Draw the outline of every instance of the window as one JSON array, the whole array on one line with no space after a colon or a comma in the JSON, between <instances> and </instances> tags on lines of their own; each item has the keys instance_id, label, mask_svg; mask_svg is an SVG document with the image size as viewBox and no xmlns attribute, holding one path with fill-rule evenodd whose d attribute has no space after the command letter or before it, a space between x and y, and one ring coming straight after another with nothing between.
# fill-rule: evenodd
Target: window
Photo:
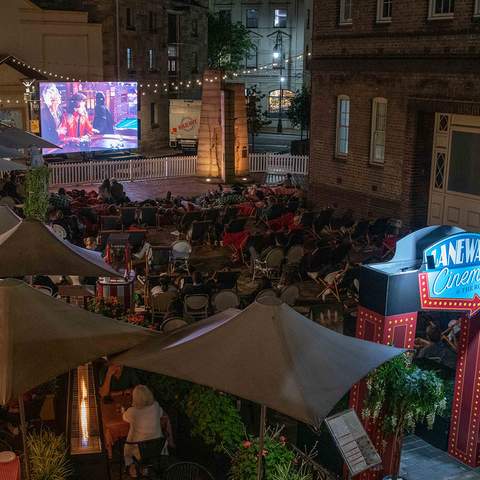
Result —
<instances>
[{"instance_id":1,"label":"window","mask_svg":"<svg viewBox=\"0 0 480 480\"><path fill-rule=\"evenodd\" d=\"M480 194L480 177L477 173L478 169L478 153L480 146L480 134L470 131L466 131L454 129L452 132L451 140L450 163L448 171L448 178L447 189L450 191L479 196Z\"/></svg>"},{"instance_id":2,"label":"window","mask_svg":"<svg viewBox=\"0 0 480 480\"><path fill-rule=\"evenodd\" d=\"M384 98L373 98L372 109L371 137L370 162L374 164L383 164L385 160L385 147L386 131L387 109L387 100Z\"/></svg>"},{"instance_id":3,"label":"window","mask_svg":"<svg viewBox=\"0 0 480 480\"><path fill-rule=\"evenodd\" d=\"M352 23L352 0L340 0L340 22L339 20L340 25L347 25Z\"/></svg>"},{"instance_id":4,"label":"window","mask_svg":"<svg viewBox=\"0 0 480 480\"><path fill-rule=\"evenodd\" d=\"M198 37L198 20L196 19L192 19L192 36L194 37Z\"/></svg>"},{"instance_id":5,"label":"window","mask_svg":"<svg viewBox=\"0 0 480 480\"><path fill-rule=\"evenodd\" d=\"M349 128L350 106L350 97L342 95L337 98L337 118L336 141L336 155L339 157L345 157L348 155L349 147Z\"/></svg>"},{"instance_id":6,"label":"window","mask_svg":"<svg viewBox=\"0 0 480 480\"><path fill-rule=\"evenodd\" d=\"M274 27L279 28L286 28L287 26L287 10L285 9L275 9L274 12Z\"/></svg>"},{"instance_id":7,"label":"window","mask_svg":"<svg viewBox=\"0 0 480 480\"><path fill-rule=\"evenodd\" d=\"M152 71L156 69L156 65L155 52L153 49L149 49L148 52L148 60L149 70Z\"/></svg>"},{"instance_id":8,"label":"window","mask_svg":"<svg viewBox=\"0 0 480 480\"><path fill-rule=\"evenodd\" d=\"M246 12L246 27L249 28L258 28L258 14L257 9L247 9Z\"/></svg>"},{"instance_id":9,"label":"window","mask_svg":"<svg viewBox=\"0 0 480 480\"><path fill-rule=\"evenodd\" d=\"M254 69L258 67L258 52L257 48L254 44L247 54L246 59L246 68L249 69Z\"/></svg>"},{"instance_id":10,"label":"window","mask_svg":"<svg viewBox=\"0 0 480 480\"><path fill-rule=\"evenodd\" d=\"M133 52L132 48L128 48L126 49L127 61L127 69L130 71L134 69L134 63Z\"/></svg>"},{"instance_id":11,"label":"window","mask_svg":"<svg viewBox=\"0 0 480 480\"><path fill-rule=\"evenodd\" d=\"M168 14L168 43L178 43L178 15L172 14Z\"/></svg>"},{"instance_id":12,"label":"window","mask_svg":"<svg viewBox=\"0 0 480 480\"><path fill-rule=\"evenodd\" d=\"M310 29L310 17L311 13L310 9L307 9L306 16L306 20L305 25L306 23L306 28L307 30Z\"/></svg>"},{"instance_id":13,"label":"window","mask_svg":"<svg viewBox=\"0 0 480 480\"><path fill-rule=\"evenodd\" d=\"M286 112L290 106L292 100L295 95L293 91L282 89L284 90L274 90L269 93L268 100L268 113L272 114L276 114L280 113L280 109L282 112Z\"/></svg>"},{"instance_id":14,"label":"window","mask_svg":"<svg viewBox=\"0 0 480 480\"><path fill-rule=\"evenodd\" d=\"M151 104L150 102L150 120L151 128L155 128L158 127L158 106L156 103L152 102Z\"/></svg>"},{"instance_id":15,"label":"window","mask_svg":"<svg viewBox=\"0 0 480 480\"><path fill-rule=\"evenodd\" d=\"M158 20L157 15L155 12L150 11L149 14L149 30L152 34L153 33L157 32L157 24Z\"/></svg>"},{"instance_id":16,"label":"window","mask_svg":"<svg viewBox=\"0 0 480 480\"><path fill-rule=\"evenodd\" d=\"M430 8L429 17L430 19L441 18L452 18L454 15L454 0L430 0Z\"/></svg>"},{"instance_id":17,"label":"window","mask_svg":"<svg viewBox=\"0 0 480 480\"><path fill-rule=\"evenodd\" d=\"M384 23L391 22L392 12L392 6L393 0L378 0L377 3L377 22L380 23Z\"/></svg>"},{"instance_id":18,"label":"window","mask_svg":"<svg viewBox=\"0 0 480 480\"><path fill-rule=\"evenodd\" d=\"M135 26L134 11L131 9L133 8L126 8L126 28L129 30L135 30Z\"/></svg>"},{"instance_id":19,"label":"window","mask_svg":"<svg viewBox=\"0 0 480 480\"><path fill-rule=\"evenodd\" d=\"M220 10L219 12L219 16L222 21L226 23L231 23L231 10Z\"/></svg>"},{"instance_id":20,"label":"window","mask_svg":"<svg viewBox=\"0 0 480 480\"><path fill-rule=\"evenodd\" d=\"M177 65L178 55L178 50L177 45L168 45L168 72L171 73L177 73L178 69L178 63Z\"/></svg>"}]
</instances>

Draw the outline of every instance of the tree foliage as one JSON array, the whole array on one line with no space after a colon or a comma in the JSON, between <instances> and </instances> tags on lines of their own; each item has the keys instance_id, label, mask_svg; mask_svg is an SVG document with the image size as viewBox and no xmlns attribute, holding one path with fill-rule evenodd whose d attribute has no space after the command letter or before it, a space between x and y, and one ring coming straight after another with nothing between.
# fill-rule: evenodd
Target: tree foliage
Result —
<instances>
[{"instance_id":1,"label":"tree foliage","mask_svg":"<svg viewBox=\"0 0 480 480\"><path fill-rule=\"evenodd\" d=\"M209 14L208 21L208 62L209 68L216 70L229 71L237 70L242 67L249 50L253 47L253 43L250 38L248 29L239 22L233 24L227 17L218 14Z\"/></svg>"},{"instance_id":2,"label":"tree foliage","mask_svg":"<svg viewBox=\"0 0 480 480\"><path fill-rule=\"evenodd\" d=\"M287 111L287 116L294 127L299 127L302 133L310 130L310 115L311 95L309 90L304 85L301 90L296 92L296 95L292 99L289 107Z\"/></svg>"},{"instance_id":3,"label":"tree foliage","mask_svg":"<svg viewBox=\"0 0 480 480\"><path fill-rule=\"evenodd\" d=\"M45 221L49 204L49 195L48 190L49 172L48 167L45 166L30 168L26 176L26 189L25 212L26 217L36 219L41 221Z\"/></svg>"},{"instance_id":4,"label":"tree foliage","mask_svg":"<svg viewBox=\"0 0 480 480\"><path fill-rule=\"evenodd\" d=\"M251 136L252 149L254 149L255 137L263 128L271 123L271 121L267 119L267 112L262 111L261 102L265 95L260 92L256 85L254 85L246 89L247 113L247 124L248 132Z\"/></svg>"}]
</instances>

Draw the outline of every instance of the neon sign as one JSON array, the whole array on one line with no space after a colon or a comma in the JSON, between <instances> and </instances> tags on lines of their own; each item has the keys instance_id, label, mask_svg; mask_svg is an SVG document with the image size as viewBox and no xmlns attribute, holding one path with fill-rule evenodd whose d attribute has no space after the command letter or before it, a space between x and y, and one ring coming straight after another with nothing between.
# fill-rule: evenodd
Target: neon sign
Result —
<instances>
[{"instance_id":1,"label":"neon sign","mask_svg":"<svg viewBox=\"0 0 480 480\"><path fill-rule=\"evenodd\" d=\"M419 275L421 304L422 309L468 311L472 314L480 310L480 234L474 233L460 233L446 238L427 248L424 252L424 266Z\"/></svg>"}]
</instances>

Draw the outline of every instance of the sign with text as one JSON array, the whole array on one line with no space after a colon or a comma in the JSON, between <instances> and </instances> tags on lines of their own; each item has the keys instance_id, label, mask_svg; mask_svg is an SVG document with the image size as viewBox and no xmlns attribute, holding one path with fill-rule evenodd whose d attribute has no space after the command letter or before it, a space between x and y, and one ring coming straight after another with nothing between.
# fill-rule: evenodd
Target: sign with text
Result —
<instances>
[{"instance_id":1,"label":"sign with text","mask_svg":"<svg viewBox=\"0 0 480 480\"><path fill-rule=\"evenodd\" d=\"M424 250L424 266L419 275L419 284L422 309L431 310L444 310L467 311L473 314L480 310L480 234L464 232L450 236L438 242Z\"/></svg>"},{"instance_id":2,"label":"sign with text","mask_svg":"<svg viewBox=\"0 0 480 480\"><path fill-rule=\"evenodd\" d=\"M353 409L350 409L325 419L326 424L339 449L352 477L359 474L364 471L381 464L381 458L366 432L356 413Z\"/></svg>"}]
</instances>

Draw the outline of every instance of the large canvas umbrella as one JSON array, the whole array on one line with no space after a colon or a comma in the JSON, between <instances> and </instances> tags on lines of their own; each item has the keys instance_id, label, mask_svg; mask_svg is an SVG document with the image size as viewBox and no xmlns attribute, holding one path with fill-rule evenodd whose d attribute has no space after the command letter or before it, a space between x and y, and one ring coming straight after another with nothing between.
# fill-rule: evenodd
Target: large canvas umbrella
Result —
<instances>
[{"instance_id":1,"label":"large canvas umbrella","mask_svg":"<svg viewBox=\"0 0 480 480\"><path fill-rule=\"evenodd\" d=\"M21 426L24 444L26 439L25 416L23 402L23 393L74 368L103 356L121 352L143 342L155 333L148 330L95 314L44 294L38 290L17 279L0 280L0 405L6 404L15 398L19 399ZM26 459L26 478L29 479L28 460L28 453L25 449Z\"/></svg>"},{"instance_id":2,"label":"large canvas umbrella","mask_svg":"<svg viewBox=\"0 0 480 480\"><path fill-rule=\"evenodd\" d=\"M59 148L58 146L36 135L6 124L0 121L0 146L14 149L43 148Z\"/></svg>"},{"instance_id":3,"label":"large canvas umbrella","mask_svg":"<svg viewBox=\"0 0 480 480\"><path fill-rule=\"evenodd\" d=\"M0 156L0 172L23 171L28 170L27 166L10 160L6 158L1 158Z\"/></svg>"},{"instance_id":4,"label":"large canvas umbrella","mask_svg":"<svg viewBox=\"0 0 480 480\"><path fill-rule=\"evenodd\" d=\"M17 225L22 221L20 217L15 214L9 207L5 206L0 206L0 235L6 232Z\"/></svg>"},{"instance_id":5,"label":"large canvas umbrella","mask_svg":"<svg viewBox=\"0 0 480 480\"><path fill-rule=\"evenodd\" d=\"M208 319L164 337L156 338L119 356L115 361L122 364L179 378L212 387L267 406L293 418L318 427L334 406L351 387L378 366L403 352L403 350L342 335L316 324L277 299L268 297L253 304L240 313L234 313L226 320Z\"/></svg>"},{"instance_id":6,"label":"large canvas umbrella","mask_svg":"<svg viewBox=\"0 0 480 480\"><path fill-rule=\"evenodd\" d=\"M0 404L4 404L37 386L71 369L103 356L121 352L141 343L150 337L158 335L153 332L93 313L47 295L19 280L7 279L0 281Z\"/></svg>"},{"instance_id":7,"label":"large canvas umbrella","mask_svg":"<svg viewBox=\"0 0 480 480\"><path fill-rule=\"evenodd\" d=\"M100 253L76 246L65 240L60 239L50 228L41 222L31 219L26 219L8 231L0 235L0 277L15 277L31 275L55 275L106 276L121 276L103 260Z\"/></svg>"}]
</instances>

